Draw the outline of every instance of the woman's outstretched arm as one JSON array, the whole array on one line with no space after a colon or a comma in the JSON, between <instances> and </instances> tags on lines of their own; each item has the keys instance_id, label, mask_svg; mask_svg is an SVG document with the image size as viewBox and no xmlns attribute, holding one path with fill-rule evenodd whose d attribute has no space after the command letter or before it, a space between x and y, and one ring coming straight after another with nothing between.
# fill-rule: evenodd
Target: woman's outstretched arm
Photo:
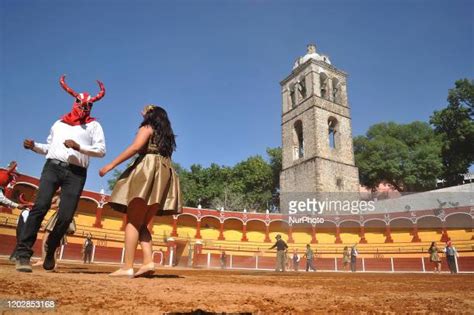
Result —
<instances>
[{"instance_id":1,"label":"woman's outstretched arm","mask_svg":"<svg viewBox=\"0 0 474 315\"><path fill-rule=\"evenodd\" d=\"M148 142L149 138L153 135L153 129L149 126L142 126L139 130L132 144L129 146L121 153L110 163L100 169L99 174L102 177L117 166L123 162L127 160L139 152L139 150L145 146Z\"/></svg>"}]
</instances>

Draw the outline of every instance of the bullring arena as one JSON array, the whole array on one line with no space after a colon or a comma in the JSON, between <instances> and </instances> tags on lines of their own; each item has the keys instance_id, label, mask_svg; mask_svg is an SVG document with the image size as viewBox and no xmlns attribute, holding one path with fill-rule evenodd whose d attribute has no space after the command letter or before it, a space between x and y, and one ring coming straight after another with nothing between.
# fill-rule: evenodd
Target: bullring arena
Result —
<instances>
[{"instance_id":1,"label":"bullring arena","mask_svg":"<svg viewBox=\"0 0 474 315\"><path fill-rule=\"evenodd\" d=\"M473 207L449 207L439 213L429 209L412 212L405 211L359 216L328 217L323 224L308 228L289 226L281 214L222 211L208 209L186 208L181 215L156 218L154 226L154 260L159 269L152 277L137 279L115 279L107 276L123 259L123 243L126 218L107 207L107 195L84 190L76 215L77 231L61 249L57 272L46 272L37 266L32 274L17 274L8 258L15 245L15 226L20 211L3 208L0 214L0 254L1 300L55 300L55 311L68 312L95 313L99 311L127 313L195 312L306 313L348 313L361 311L371 313L474 313L474 303L472 296L474 261L472 223ZM291 264L288 273L274 273L275 252L269 249L278 233L288 243L290 254L296 249L301 255L307 243L315 250L317 272L293 271ZM433 274L427 251L431 242L436 240L441 248L446 240L451 240L459 253L457 275L450 275L443 255L442 274ZM27 200L34 200L39 179L21 174L7 192L14 200L20 195ZM344 272L342 264L342 248L358 243L357 273ZM83 264L81 251L85 236L90 233L94 242L92 264ZM42 233L34 246L35 256L39 255ZM225 267L221 266L220 255L224 250L227 256ZM140 264L141 254L138 250L137 257ZM14 311L3 306L2 311ZM305 266L303 258L299 266Z\"/></svg>"}]
</instances>

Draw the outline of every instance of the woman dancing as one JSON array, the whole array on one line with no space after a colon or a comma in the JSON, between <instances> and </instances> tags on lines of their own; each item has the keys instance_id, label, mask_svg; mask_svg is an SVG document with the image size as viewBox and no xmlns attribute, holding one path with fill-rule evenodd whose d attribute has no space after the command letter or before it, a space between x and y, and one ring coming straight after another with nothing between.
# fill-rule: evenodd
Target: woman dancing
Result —
<instances>
[{"instance_id":1,"label":"woman dancing","mask_svg":"<svg viewBox=\"0 0 474 315\"><path fill-rule=\"evenodd\" d=\"M120 164L138 153L139 155L132 165L121 174L113 190L109 203L113 209L127 214L127 224L125 230L125 249L124 266L109 275L114 276L136 277L154 274L155 267L152 258L152 227L154 215L169 215L181 213L181 195L178 176L172 166L171 156L176 147L175 138L167 113L163 108L152 105L147 105L142 112L143 120L132 144L128 147L111 162L105 166L99 171L99 175L103 176ZM135 252L139 240L143 254L143 264L135 274L133 268Z\"/></svg>"}]
</instances>

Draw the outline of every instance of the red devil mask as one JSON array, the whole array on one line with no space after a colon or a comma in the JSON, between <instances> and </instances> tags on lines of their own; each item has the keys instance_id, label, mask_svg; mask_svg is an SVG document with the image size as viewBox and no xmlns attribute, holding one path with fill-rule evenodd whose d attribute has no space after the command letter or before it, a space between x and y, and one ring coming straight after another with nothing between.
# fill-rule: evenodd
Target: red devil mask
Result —
<instances>
[{"instance_id":1,"label":"red devil mask","mask_svg":"<svg viewBox=\"0 0 474 315\"><path fill-rule=\"evenodd\" d=\"M15 174L16 168L17 165L15 161L12 161L9 166L7 170L0 170L0 187L7 187L10 182L15 178Z\"/></svg>"},{"instance_id":2,"label":"red devil mask","mask_svg":"<svg viewBox=\"0 0 474 315\"><path fill-rule=\"evenodd\" d=\"M73 126L85 124L95 120L95 118L89 116L94 102L100 100L105 94L105 89L104 85L101 81L97 81L100 88L100 92L96 96L92 97L88 92L81 93L77 93L68 86L65 82L65 74L60 79L60 84L63 88L68 93L75 98L71 112L61 117L61 119L63 122Z\"/></svg>"}]
</instances>

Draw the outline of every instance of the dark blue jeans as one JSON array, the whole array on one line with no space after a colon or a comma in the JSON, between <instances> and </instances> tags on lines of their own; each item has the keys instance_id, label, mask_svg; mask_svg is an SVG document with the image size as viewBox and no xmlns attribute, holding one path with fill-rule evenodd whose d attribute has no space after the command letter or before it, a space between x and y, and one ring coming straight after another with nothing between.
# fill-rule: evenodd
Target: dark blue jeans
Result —
<instances>
[{"instance_id":1,"label":"dark blue jeans","mask_svg":"<svg viewBox=\"0 0 474 315\"><path fill-rule=\"evenodd\" d=\"M455 256L453 255L446 255L448 266L450 270L451 273L457 273L456 263L455 260Z\"/></svg>"},{"instance_id":2,"label":"dark blue jeans","mask_svg":"<svg viewBox=\"0 0 474 315\"><path fill-rule=\"evenodd\" d=\"M356 256L351 256L351 270L352 272L356 272L356 265L357 259L356 261Z\"/></svg>"},{"instance_id":3,"label":"dark blue jeans","mask_svg":"<svg viewBox=\"0 0 474 315\"><path fill-rule=\"evenodd\" d=\"M50 234L46 244L49 251L53 251L59 247L61 239L67 231L68 227L74 216L87 176L87 169L73 165L67 166L56 165L52 160L47 160L44 166L40 179L39 188L35 203L21 232L16 255L22 258L30 258L33 254L32 248L37 238L37 234L44 218L51 206L53 196L59 187L61 187L60 199L57 222Z\"/></svg>"}]
</instances>

